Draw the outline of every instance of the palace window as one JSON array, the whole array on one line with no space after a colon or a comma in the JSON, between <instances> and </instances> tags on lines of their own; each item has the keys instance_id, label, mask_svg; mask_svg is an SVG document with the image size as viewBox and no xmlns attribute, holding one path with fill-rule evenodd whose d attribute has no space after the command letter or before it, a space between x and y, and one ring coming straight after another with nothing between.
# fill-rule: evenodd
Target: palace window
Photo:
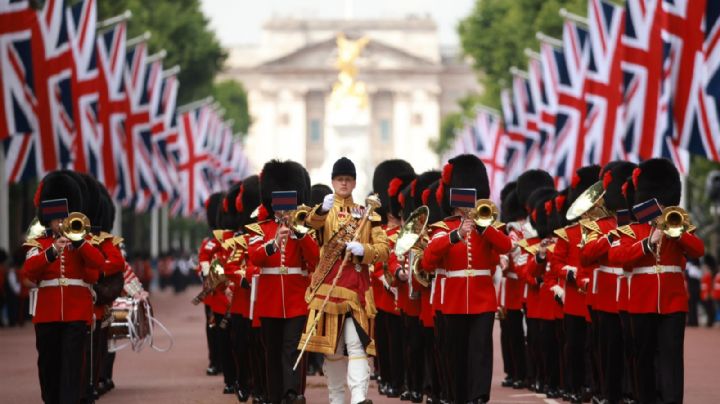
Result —
<instances>
[{"instance_id":1,"label":"palace window","mask_svg":"<svg viewBox=\"0 0 720 404\"><path fill-rule=\"evenodd\" d=\"M311 143L320 143L322 136L322 128L321 123L319 119L311 119L309 127L309 138Z\"/></svg>"},{"instance_id":2,"label":"palace window","mask_svg":"<svg viewBox=\"0 0 720 404\"><path fill-rule=\"evenodd\" d=\"M390 142L391 136L391 127L390 120L388 119L381 119L379 123L379 132L381 141L386 143Z\"/></svg>"}]
</instances>

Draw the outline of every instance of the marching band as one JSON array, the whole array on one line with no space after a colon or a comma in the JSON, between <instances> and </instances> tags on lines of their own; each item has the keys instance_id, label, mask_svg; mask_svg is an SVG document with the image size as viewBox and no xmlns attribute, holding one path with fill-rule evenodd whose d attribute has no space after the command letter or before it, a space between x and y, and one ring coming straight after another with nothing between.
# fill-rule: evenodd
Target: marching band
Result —
<instances>
[{"instance_id":1,"label":"marching band","mask_svg":"<svg viewBox=\"0 0 720 404\"><path fill-rule=\"evenodd\" d=\"M680 202L681 184L677 169L667 159L649 159L637 165L622 161L579 168L567 189L558 190L548 172L531 169L503 187L497 207L491 200L487 169L475 155L459 155L449 160L441 170L417 174L407 161L385 160L374 170L372 194L361 205L351 197L356 184L356 166L345 156L336 162L329 178L332 189L311 183L307 170L295 161L268 161L259 174L244 179L224 193L213 194L206 203L207 221L212 232L199 247L197 273L203 280L203 290L192 302L205 304L209 358L208 375L223 373L225 394L234 394L240 402L304 404L308 362L321 358L330 403L344 403L347 389L352 404L367 403L370 379L376 379L380 395L416 403L487 403L491 398L494 323L498 318L506 388L523 389L572 402L633 403L682 402L684 329L688 303L683 271L687 260L703 256L705 250ZM40 184L34 200L43 232L28 235L23 276L37 285L33 303L39 376L43 401L53 403L89 402L112 387L112 356L107 344L114 334L113 301L123 293L132 300L147 302L147 295L127 271L121 240L111 234L115 207L103 186L95 180L66 170L49 173Z\"/></svg>"}]
</instances>

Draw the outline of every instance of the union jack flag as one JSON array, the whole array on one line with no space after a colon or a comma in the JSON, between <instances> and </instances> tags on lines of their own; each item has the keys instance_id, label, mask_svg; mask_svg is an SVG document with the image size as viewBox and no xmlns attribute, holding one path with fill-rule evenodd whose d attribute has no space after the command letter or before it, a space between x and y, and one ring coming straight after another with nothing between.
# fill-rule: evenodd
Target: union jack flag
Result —
<instances>
[{"instance_id":1,"label":"union jack flag","mask_svg":"<svg viewBox=\"0 0 720 404\"><path fill-rule=\"evenodd\" d=\"M206 149L205 136L211 110L210 106L206 105L181 113L179 117L179 131L176 139L171 146L179 179L180 199L174 203L173 211L181 213L186 216L190 216L199 212L203 207L204 202L212 192L211 177L211 162Z\"/></svg>"},{"instance_id":2,"label":"union jack flag","mask_svg":"<svg viewBox=\"0 0 720 404\"><path fill-rule=\"evenodd\" d=\"M705 22L704 63L703 85L704 93L704 109L707 119L707 124L710 128L710 132L715 136L715 143L717 146L720 142L716 139L720 134L720 27L720 3L716 1L708 1L706 7Z\"/></svg>"},{"instance_id":3,"label":"union jack flag","mask_svg":"<svg viewBox=\"0 0 720 404\"><path fill-rule=\"evenodd\" d=\"M505 159L504 136L502 121L498 115L484 108L480 108L476 115L473 126L475 128L477 143L477 149L476 153L486 167L488 176L492 199L499 203L499 192L504 183L505 171Z\"/></svg>"},{"instance_id":4,"label":"union jack flag","mask_svg":"<svg viewBox=\"0 0 720 404\"><path fill-rule=\"evenodd\" d=\"M152 91L151 105L152 127L153 165L157 178L160 201L164 203L173 198L177 197L177 190L178 178L169 149L170 139L177 139L177 133L175 107L178 85L175 70L161 72L160 83L159 87Z\"/></svg>"},{"instance_id":5,"label":"union jack flag","mask_svg":"<svg viewBox=\"0 0 720 404\"><path fill-rule=\"evenodd\" d=\"M505 178L508 180L513 180L519 176L525 169L525 165L528 148L527 149L526 139L521 130L520 123L516 109L516 105L513 100L510 90L502 90L501 97L504 128L505 135L503 145L506 150L505 169Z\"/></svg>"},{"instance_id":6,"label":"union jack flag","mask_svg":"<svg viewBox=\"0 0 720 404\"><path fill-rule=\"evenodd\" d=\"M539 167L545 170L551 170L553 165L554 155L555 120L557 105L557 96L552 85L548 80L550 76L544 71L548 69L543 67L542 57L538 58L534 56L530 58L528 66L528 73L530 88L530 93L533 98L537 111L538 127L540 139L540 152L541 158Z\"/></svg>"},{"instance_id":7,"label":"union jack flag","mask_svg":"<svg viewBox=\"0 0 720 404\"><path fill-rule=\"evenodd\" d=\"M587 115L585 119L585 133L586 145L583 151L583 165L596 164L604 165L614 159L622 158L623 103L622 84L623 75L621 67L623 47L622 42L622 35L624 31L624 9L604 0L588 0L588 9L590 57L587 75L585 99L587 107Z\"/></svg>"}]
</instances>

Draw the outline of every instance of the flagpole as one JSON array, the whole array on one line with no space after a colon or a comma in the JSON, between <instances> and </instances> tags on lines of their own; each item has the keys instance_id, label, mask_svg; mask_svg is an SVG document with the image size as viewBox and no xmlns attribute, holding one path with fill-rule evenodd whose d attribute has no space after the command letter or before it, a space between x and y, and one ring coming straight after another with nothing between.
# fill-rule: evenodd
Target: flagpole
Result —
<instances>
[{"instance_id":1,"label":"flagpole","mask_svg":"<svg viewBox=\"0 0 720 404\"><path fill-rule=\"evenodd\" d=\"M167 50L163 49L158 52L154 54L147 56L146 61L146 63L150 63L164 59L167 55Z\"/></svg>"},{"instance_id":2,"label":"flagpole","mask_svg":"<svg viewBox=\"0 0 720 404\"><path fill-rule=\"evenodd\" d=\"M151 259L154 260L158 258L159 252L159 207L153 207L150 212L150 251Z\"/></svg>"},{"instance_id":3,"label":"flagpole","mask_svg":"<svg viewBox=\"0 0 720 404\"><path fill-rule=\"evenodd\" d=\"M169 237L168 226L169 222L168 211L168 206L166 205L160 208L160 251L166 253L169 249Z\"/></svg>"},{"instance_id":4,"label":"flagpole","mask_svg":"<svg viewBox=\"0 0 720 404\"><path fill-rule=\"evenodd\" d=\"M563 45L562 41L556 38L547 35L541 32L537 32L536 34L536 38L538 41L546 43L555 47L559 48L563 47Z\"/></svg>"},{"instance_id":5,"label":"flagpole","mask_svg":"<svg viewBox=\"0 0 720 404\"><path fill-rule=\"evenodd\" d=\"M501 116L500 111L497 110L493 108L481 104L477 104L479 105L476 105L476 109L489 113L494 116L499 117Z\"/></svg>"},{"instance_id":6,"label":"flagpole","mask_svg":"<svg viewBox=\"0 0 720 404\"><path fill-rule=\"evenodd\" d=\"M3 184L0 188L0 247L9 253L10 253L9 220L9 194L10 188L6 177L5 160L5 154L4 150L0 149L0 184Z\"/></svg>"},{"instance_id":7,"label":"flagpole","mask_svg":"<svg viewBox=\"0 0 720 404\"><path fill-rule=\"evenodd\" d=\"M102 21L99 21L96 26L96 30L99 31L104 30L118 24L128 20L133 16L131 10L127 10L121 14Z\"/></svg>"},{"instance_id":8,"label":"flagpole","mask_svg":"<svg viewBox=\"0 0 720 404\"><path fill-rule=\"evenodd\" d=\"M115 216L113 226L113 233L117 236L122 237L122 207L119 203L115 203L116 208L115 212Z\"/></svg>"},{"instance_id":9,"label":"flagpole","mask_svg":"<svg viewBox=\"0 0 720 404\"><path fill-rule=\"evenodd\" d=\"M529 77L528 73L514 66L510 67L509 71L512 75L520 77L524 79L529 79Z\"/></svg>"},{"instance_id":10,"label":"flagpole","mask_svg":"<svg viewBox=\"0 0 720 404\"><path fill-rule=\"evenodd\" d=\"M147 31L142 34L136 37L128 39L126 42L126 48L130 48L135 46L140 43L148 41L152 36L152 32Z\"/></svg>"},{"instance_id":11,"label":"flagpole","mask_svg":"<svg viewBox=\"0 0 720 404\"><path fill-rule=\"evenodd\" d=\"M168 77L179 74L179 73L181 70L181 69L179 65L176 65L162 72L163 79Z\"/></svg>"},{"instance_id":12,"label":"flagpole","mask_svg":"<svg viewBox=\"0 0 720 404\"><path fill-rule=\"evenodd\" d=\"M566 9L562 7L559 11L560 16L566 19L585 26L589 26L589 22L587 18L570 12Z\"/></svg>"},{"instance_id":13,"label":"flagpole","mask_svg":"<svg viewBox=\"0 0 720 404\"><path fill-rule=\"evenodd\" d=\"M539 60L542 58L541 57L540 53L533 50L529 48L525 48L524 50L524 54L529 58L536 59L534 60Z\"/></svg>"},{"instance_id":14,"label":"flagpole","mask_svg":"<svg viewBox=\"0 0 720 404\"><path fill-rule=\"evenodd\" d=\"M195 101L183 105L176 108L177 113L180 114L200 107L209 104L213 102L213 98L209 96L208 97Z\"/></svg>"}]
</instances>

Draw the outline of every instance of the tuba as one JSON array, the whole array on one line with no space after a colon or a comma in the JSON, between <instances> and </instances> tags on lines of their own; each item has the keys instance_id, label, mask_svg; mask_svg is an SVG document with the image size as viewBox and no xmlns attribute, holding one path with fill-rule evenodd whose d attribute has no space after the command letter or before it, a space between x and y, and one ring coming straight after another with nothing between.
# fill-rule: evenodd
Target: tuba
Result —
<instances>
[{"instance_id":1,"label":"tuba","mask_svg":"<svg viewBox=\"0 0 720 404\"><path fill-rule=\"evenodd\" d=\"M401 228L395 247L394 251L398 259L408 253L409 267L416 280L422 285L426 287L430 284L430 274L424 271L420 268L420 264L427 241L426 229L429 216L429 208L424 205L412 212Z\"/></svg>"},{"instance_id":2,"label":"tuba","mask_svg":"<svg viewBox=\"0 0 720 404\"><path fill-rule=\"evenodd\" d=\"M89 218L85 214L78 212L73 212L60 223L60 231L63 236L72 241L78 241L82 239L90 232L91 226Z\"/></svg>"},{"instance_id":3,"label":"tuba","mask_svg":"<svg viewBox=\"0 0 720 404\"><path fill-rule=\"evenodd\" d=\"M211 263L207 278L205 284L202 291L191 301L193 305L198 305L203 299L209 295L219 286L227 280L223 267L218 259L214 259Z\"/></svg>"},{"instance_id":4,"label":"tuba","mask_svg":"<svg viewBox=\"0 0 720 404\"><path fill-rule=\"evenodd\" d=\"M670 206L672 207L667 207L662 210L662 214L656 220L656 227L664 232L668 237L675 238L681 236L684 232L689 230L692 226L688 212L677 206Z\"/></svg>"},{"instance_id":5,"label":"tuba","mask_svg":"<svg viewBox=\"0 0 720 404\"><path fill-rule=\"evenodd\" d=\"M490 199L478 199L474 209L470 211L468 216L475 222L477 226L482 227L487 227L493 224L497 218L499 214L497 207Z\"/></svg>"}]
</instances>

